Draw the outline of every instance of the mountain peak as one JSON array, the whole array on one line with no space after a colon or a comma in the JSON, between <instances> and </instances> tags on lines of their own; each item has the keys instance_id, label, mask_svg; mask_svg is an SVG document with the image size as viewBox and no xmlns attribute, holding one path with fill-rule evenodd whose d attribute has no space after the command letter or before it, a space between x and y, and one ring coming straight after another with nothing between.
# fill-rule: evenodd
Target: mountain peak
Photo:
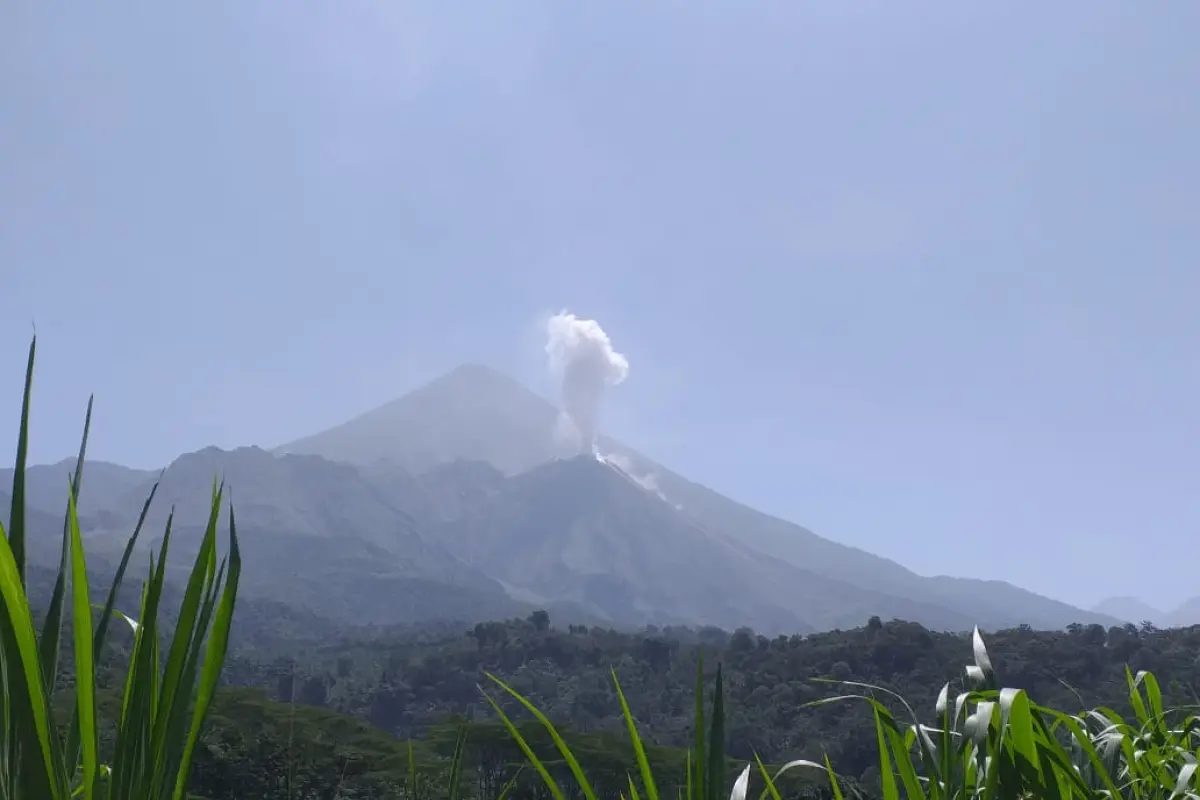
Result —
<instances>
[{"instance_id":1,"label":"mountain peak","mask_svg":"<svg viewBox=\"0 0 1200 800\"><path fill-rule=\"evenodd\" d=\"M504 373L488 365L478 362L466 362L455 367L430 383L426 386L441 384L474 384L489 383L494 385L502 383L523 388L517 381Z\"/></svg>"},{"instance_id":2,"label":"mountain peak","mask_svg":"<svg viewBox=\"0 0 1200 800\"><path fill-rule=\"evenodd\" d=\"M1136 597L1130 596L1117 596L1104 599L1093 607L1093 611L1113 617L1125 622L1140 623L1147 620L1157 622L1161 621L1165 615L1161 610L1153 607Z\"/></svg>"},{"instance_id":3,"label":"mountain peak","mask_svg":"<svg viewBox=\"0 0 1200 800\"><path fill-rule=\"evenodd\" d=\"M558 411L552 403L501 371L479 363L464 363L412 392L335 427L280 447L279 452L319 455L332 460L363 464L386 458L413 472L422 472L440 464L463 459L489 462L508 474L518 473L554 457L561 451L554 434Z\"/></svg>"},{"instance_id":4,"label":"mountain peak","mask_svg":"<svg viewBox=\"0 0 1200 800\"><path fill-rule=\"evenodd\" d=\"M488 365L476 362L467 362L456 367L401 397L379 408L386 408L398 405L411 405L417 398L435 398L444 402L461 403L465 398L486 399L501 397L513 402L537 403L545 401L514 378Z\"/></svg>"}]
</instances>

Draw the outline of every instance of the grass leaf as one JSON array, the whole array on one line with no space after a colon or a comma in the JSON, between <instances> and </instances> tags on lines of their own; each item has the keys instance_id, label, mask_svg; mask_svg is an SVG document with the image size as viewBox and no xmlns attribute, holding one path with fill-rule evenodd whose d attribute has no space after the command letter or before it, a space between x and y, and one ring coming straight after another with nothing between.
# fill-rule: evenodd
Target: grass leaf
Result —
<instances>
[{"instance_id":1,"label":"grass leaf","mask_svg":"<svg viewBox=\"0 0 1200 800\"><path fill-rule=\"evenodd\" d=\"M36 334L31 340L29 348L23 393L21 417L18 437L15 466L12 484L9 522L8 541L18 581L23 587L25 579L26 555L25 481L28 453L28 435L33 375L36 349Z\"/></svg>"},{"instance_id":2,"label":"grass leaf","mask_svg":"<svg viewBox=\"0 0 1200 800\"><path fill-rule=\"evenodd\" d=\"M75 493L72 487L68 487L68 517L72 571L71 579L73 598L73 623L75 654L77 706L83 762L82 789L85 800L91 800L95 795L95 784L98 768L98 733L96 723L94 649L90 598L86 566L77 513Z\"/></svg>"}]
</instances>

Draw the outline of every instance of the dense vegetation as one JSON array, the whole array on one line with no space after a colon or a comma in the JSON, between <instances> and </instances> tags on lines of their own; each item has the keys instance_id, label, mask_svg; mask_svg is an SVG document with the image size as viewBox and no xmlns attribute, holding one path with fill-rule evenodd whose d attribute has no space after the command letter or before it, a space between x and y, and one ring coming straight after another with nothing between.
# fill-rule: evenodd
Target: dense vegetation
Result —
<instances>
[{"instance_id":1,"label":"dense vegetation","mask_svg":"<svg viewBox=\"0 0 1200 800\"><path fill-rule=\"evenodd\" d=\"M932 708L943 683L961 680L972 647L968 637L930 632L912 623L871 621L863 628L798 637L765 638L750 631L667 629L628 633L576 626L558 631L544 615L467 627L445 625L360 634L231 656L224 675L228 683L259 688L270 698L349 713L399 737L424 737L454 714L481 724L495 719L479 688L491 672L527 697L554 720L582 733L620 734L624 725L610 670L614 668L648 742L686 748L691 736L697 653L705 652L710 683L718 661L724 667L729 755L744 762L757 754L769 762L828 754L841 773L870 780L879 768L871 711L865 706L843 705L809 708L804 705L837 693L820 678L865 682L899 692L916 708ZM1025 690L1038 701L1063 710L1106 706L1129 711L1125 665L1170 677L1162 688L1167 703L1191 703L1200 685L1200 628L1159 630L1153 628L1077 626L1059 633L1018 629L989 634L1000 684Z\"/></svg>"},{"instance_id":2,"label":"dense vegetation","mask_svg":"<svg viewBox=\"0 0 1200 800\"><path fill-rule=\"evenodd\" d=\"M37 340L30 343L7 528L0 528L0 798L51 800L107 798L111 800L182 800L187 794L195 751L226 655L241 567L233 516L230 511L228 556L217 559L217 523L223 491L214 484L206 527L188 577L170 638L161 636L159 605L163 598L171 522L167 522L161 544L150 564L135 617L116 608L121 585L142 525L141 519L132 533L102 606L94 602L76 506L82 483L91 412L90 400L75 470L64 488L68 496L57 571L40 624L36 623L27 588L27 545L25 481L31 395ZM98 696L109 626L113 624L131 629L123 680L105 714ZM64 639L69 643L70 659L63 659ZM72 697L64 706L62 696L68 688Z\"/></svg>"}]
</instances>

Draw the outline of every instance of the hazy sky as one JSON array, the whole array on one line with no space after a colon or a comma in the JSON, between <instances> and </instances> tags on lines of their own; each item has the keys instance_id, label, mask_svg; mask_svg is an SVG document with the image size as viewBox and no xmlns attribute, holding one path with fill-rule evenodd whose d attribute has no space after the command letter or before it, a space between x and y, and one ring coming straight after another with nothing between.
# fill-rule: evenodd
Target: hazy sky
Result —
<instances>
[{"instance_id":1,"label":"hazy sky","mask_svg":"<svg viewBox=\"0 0 1200 800\"><path fill-rule=\"evenodd\" d=\"M599 319L632 364L628 381L611 394L603 428L661 462L737 498L924 571L1001 578L1080 604L1123 592L1168 605L1194 593L1200 521L1200 3L1109 0L1054 3L798 2L257 2L8 4L0 16L0 380L0 459L11 460L24 358L33 322L39 334L33 457L55 461L74 451L88 392L98 395L92 454L147 468L206 445L279 444L367 410L466 360L486 361L544 389L538 321L561 308Z\"/></svg>"}]
</instances>

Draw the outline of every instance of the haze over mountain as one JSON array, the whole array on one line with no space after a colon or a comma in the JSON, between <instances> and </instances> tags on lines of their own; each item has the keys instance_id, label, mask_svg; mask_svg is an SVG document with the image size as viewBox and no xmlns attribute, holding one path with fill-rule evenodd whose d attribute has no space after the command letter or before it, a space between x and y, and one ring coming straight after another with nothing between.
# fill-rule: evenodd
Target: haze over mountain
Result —
<instances>
[{"instance_id":1,"label":"haze over mountain","mask_svg":"<svg viewBox=\"0 0 1200 800\"><path fill-rule=\"evenodd\" d=\"M214 478L221 475L236 506L239 538L244 564L243 593L249 597L267 598L303 606L328 617L359 623L399 623L439 617L470 619L528 611L520 603L512 602L499 584L418 535L412 518L385 501L355 468L316 457L298 456L276 457L260 449L248 447L229 452L211 448L181 456L164 471L140 540L140 551L159 546L169 513L174 513L170 566L189 567L208 517ZM82 492L99 511L81 517L80 525L89 544L89 557L114 562L126 542L156 479L91 487L88 463ZM30 560L56 564L61 540L64 486L55 494L53 487L59 485L57 468L28 470ZM120 487L116 495L95 497L98 488ZM220 519L222 535L229 518L226 510Z\"/></svg>"},{"instance_id":2,"label":"haze over mountain","mask_svg":"<svg viewBox=\"0 0 1200 800\"><path fill-rule=\"evenodd\" d=\"M1116 623L1104 610L1087 612L999 581L920 576L894 562L823 538L797 525L766 515L690 481L621 444L601 436L592 447L563 436L561 414L553 404L497 370L468 364L383 407L272 452L249 446L226 452L214 447L180 456L163 471L142 546L155 546L172 508L175 514L173 554L191 555L206 520L214 475L222 475L237 506L247 596L295 605L345 622L386 624L434 618L477 620L547 608L558 618L630 626L649 624L709 624L789 633L858 626L872 616L913 620L934 629L1000 628L1022 624L1057 629L1074 622ZM98 555L112 558L122 547L158 474L89 462L81 505L81 526ZM29 493L39 539L30 553L48 563L57 557L68 462L29 470Z\"/></svg>"},{"instance_id":3,"label":"haze over mountain","mask_svg":"<svg viewBox=\"0 0 1200 800\"><path fill-rule=\"evenodd\" d=\"M810 597L846 597L851 586L860 599L871 594L891 600L923 605L915 620L939 628L965 619L987 626L1027 623L1039 627L1061 627L1074 621L1113 621L1104 615L1087 612L1002 582L920 576L894 562L827 540L797 525L758 512L684 478L620 443L600 436L596 448L644 490L635 502L642 503L649 493L662 502L654 513L670 520L665 526L691 532L681 539L696 549L717 548L742 552L746 558L759 558L758 570L790 568L789 581L812 587L820 581L836 581L842 592L811 591ZM560 412L552 403L505 375L482 365L465 365L407 395L331 429L282 446L276 452L317 455L373 469L387 461L411 473L422 473L459 461L486 462L507 476L529 472L549 476L564 466L534 470L572 451L555 432ZM783 593L773 596L778 605L820 626L839 616L833 609L815 611L810 602ZM504 522L498 512L488 519L486 535L512 547L531 523L517 518ZM611 478L602 470L577 474L571 497L602 496L611 491ZM650 534L627 518L619 524L609 521L610 534L636 539ZM446 530L459 532L468 523L461 519ZM538 506L527 501L521 506L534 514ZM514 560L531 555L517 547ZM658 518L652 527L661 530L665 523ZM604 574L627 576L617 569ZM566 523L556 533L567 536Z\"/></svg>"},{"instance_id":4,"label":"haze over mountain","mask_svg":"<svg viewBox=\"0 0 1200 800\"><path fill-rule=\"evenodd\" d=\"M1128 623L1139 624L1148 621L1159 627L1180 627L1200 624L1200 596L1190 598L1172 610L1166 611L1151 606L1138 598L1129 596L1109 597L1094 606L1092 611L1114 617Z\"/></svg>"}]
</instances>

